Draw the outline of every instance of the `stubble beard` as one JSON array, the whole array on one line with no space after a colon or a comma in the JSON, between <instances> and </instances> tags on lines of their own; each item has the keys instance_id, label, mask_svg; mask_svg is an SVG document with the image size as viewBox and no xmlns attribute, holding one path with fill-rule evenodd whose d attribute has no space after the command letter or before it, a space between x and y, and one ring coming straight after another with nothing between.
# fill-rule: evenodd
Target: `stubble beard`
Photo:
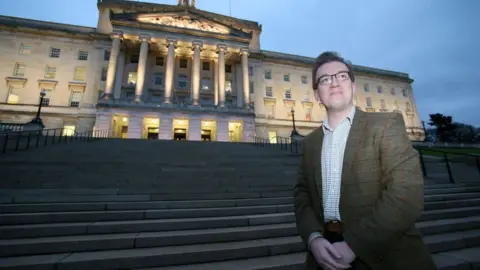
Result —
<instances>
[{"instance_id":1,"label":"stubble beard","mask_svg":"<svg viewBox=\"0 0 480 270\"><path fill-rule=\"evenodd\" d=\"M341 101L333 102L330 106L326 107L327 112L331 112L335 113L336 112L341 112L350 109L353 105L353 94L347 102Z\"/></svg>"}]
</instances>

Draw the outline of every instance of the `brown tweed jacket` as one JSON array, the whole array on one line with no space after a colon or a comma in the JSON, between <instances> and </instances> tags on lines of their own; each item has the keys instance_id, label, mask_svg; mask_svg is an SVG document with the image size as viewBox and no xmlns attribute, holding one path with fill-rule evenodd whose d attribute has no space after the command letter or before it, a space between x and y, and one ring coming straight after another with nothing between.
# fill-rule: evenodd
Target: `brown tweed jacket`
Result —
<instances>
[{"instance_id":1,"label":"brown tweed jacket","mask_svg":"<svg viewBox=\"0 0 480 270\"><path fill-rule=\"evenodd\" d=\"M355 263L355 269L395 270L414 269L430 270L436 268L429 251L423 241L419 231L415 226L415 222L422 214L424 203L423 199L424 183L417 152L413 148L407 135L402 115L397 113L366 113L357 108L355 114L345 149L341 183L340 212L344 228L344 238L353 251L368 267ZM297 229L303 241L307 246L310 234L316 231L323 232L324 227L323 218L322 194L321 151L323 139L323 129L319 128L303 139L303 150L298 171L297 182L294 189L294 207ZM305 265L306 269L320 269L312 254L308 251Z\"/></svg>"}]
</instances>

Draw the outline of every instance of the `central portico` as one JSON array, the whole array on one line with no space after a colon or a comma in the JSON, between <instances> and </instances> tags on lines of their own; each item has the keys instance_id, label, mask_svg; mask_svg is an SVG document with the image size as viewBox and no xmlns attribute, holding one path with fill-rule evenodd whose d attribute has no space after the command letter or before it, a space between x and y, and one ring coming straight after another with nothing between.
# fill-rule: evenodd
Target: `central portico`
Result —
<instances>
[{"instance_id":1,"label":"central portico","mask_svg":"<svg viewBox=\"0 0 480 270\"><path fill-rule=\"evenodd\" d=\"M232 141L243 141L249 136L254 134L254 116L250 90L251 75L248 55L251 50L258 50L259 44L253 32L260 31L259 27L246 26L239 22L226 24L220 20L208 16L186 3L161 12L141 6L134 9L121 12L109 12L108 5L116 1L100 1L107 11L100 9L99 30L111 36L111 48L108 60L108 67L104 68L105 77L104 91L99 102L96 123L96 129L111 129L113 137Z\"/></svg>"}]
</instances>

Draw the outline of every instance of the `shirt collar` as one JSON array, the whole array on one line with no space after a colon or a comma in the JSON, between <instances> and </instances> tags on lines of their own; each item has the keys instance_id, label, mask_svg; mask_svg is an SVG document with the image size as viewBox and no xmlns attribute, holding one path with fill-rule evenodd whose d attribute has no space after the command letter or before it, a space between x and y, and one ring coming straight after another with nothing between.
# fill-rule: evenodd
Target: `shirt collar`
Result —
<instances>
[{"instance_id":1,"label":"shirt collar","mask_svg":"<svg viewBox=\"0 0 480 270\"><path fill-rule=\"evenodd\" d=\"M350 125L352 125L352 124L356 109L353 105L349 113L346 117L347 120ZM328 124L328 118L327 116L323 122L322 127L324 132L331 131L335 130L331 128L330 127ZM344 118L340 123L340 124L344 122L345 120Z\"/></svg>"}]
</instances>

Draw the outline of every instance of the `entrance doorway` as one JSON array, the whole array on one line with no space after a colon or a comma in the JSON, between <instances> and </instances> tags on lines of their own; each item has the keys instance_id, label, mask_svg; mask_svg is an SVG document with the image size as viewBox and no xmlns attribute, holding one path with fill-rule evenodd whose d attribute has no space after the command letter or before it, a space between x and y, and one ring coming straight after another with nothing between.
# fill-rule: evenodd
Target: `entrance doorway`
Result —
<instances>
[{"instance_id":1,"label":"entrance doorway","mask_svg":"<svg viewBox=\"0 0 480 270\"><path fill-rule=\"evenodd\" d=\"M128 117L119 115L116 115L112 117L112 136L115 138L121 138L123 139L127 138L128 132L128 127L129 121Z\"/></svg>"},{"instance_id":2,"label":"entrance doorway","mask_svg":"<svg viewBox=\"0 0 480 270\"><path fill-rule=\"evenodd\" d=\"M173 122L173 140L188 140L188 127L189 123L188 120L184 119L174 119Z\"/></svg>"},{"instance_id":3,"label":"entrance doorway","mask_svg":"<svg viewBox=\"0 0 480 270\"><path fill-rule=\"evenodd\" d=\"M229 137L231 142L241 142L243 138L243 129L242 122L238 121L234 122L229 122Z\"/></svg>"},{"instance_id":4,"label":"entrance doorway","mask_svg":"<svg viewBox=\"0 0 480 270\"><path fill-rule=\"evenodd\" d=\"M126 139L128 134L128 126L121 126L121 137L122 139Z\"/></svg>"},{"instance_id":5,"label":"entrance doorway","mask_svg":"<svg viewBox=\"0 0 480 270\"><path fill-rule=\"evenodd\" d=\"M211 141L211 131L209 130L203 130L202 128L201 133L201 140L204 141Z\"/></svg>"},{"instance_id":6,"label":"entrance doorway","mask_svg":"<svg viewBox=\"0 0 480 270\"><path fill-rule=\"evenodd\" d=\"M216 139L216 122L214 121L202 120L201 123L201 141L215 141Z\"/></svg>"},{"instance_id":7,"label":"entrance doorway","mask_svg":"<svg viewBox=\"0 0 480 270\"><path fill-rule=\"evenodd\" d=\"M148 127L147 134L147 139L157 140L158 138L158 136L159 128L153 127Z\"/></svg>"},{"instance_id":8,"label":"entrance doorway","mask_svg":"<svg viewBox=\"0 0 480 270\"><path fill-rule=\"evenodd\" d=\"M145 117L143 120L143 129L142 138L150 140L156 140L158 139L159 129L159 119L157 118Z\"/></svg>"},{"instance_id":9,"label":"entrance doorway","mask_svg":"<svg viewBox=\"0 0 480 270\"><path fill-rule=\"evenodd\" d=\"M186 140L187 138L186 133L186 129L180 128L175 128L174 130L173 139L176 140Z\"/></svg>"}]
</instances>

